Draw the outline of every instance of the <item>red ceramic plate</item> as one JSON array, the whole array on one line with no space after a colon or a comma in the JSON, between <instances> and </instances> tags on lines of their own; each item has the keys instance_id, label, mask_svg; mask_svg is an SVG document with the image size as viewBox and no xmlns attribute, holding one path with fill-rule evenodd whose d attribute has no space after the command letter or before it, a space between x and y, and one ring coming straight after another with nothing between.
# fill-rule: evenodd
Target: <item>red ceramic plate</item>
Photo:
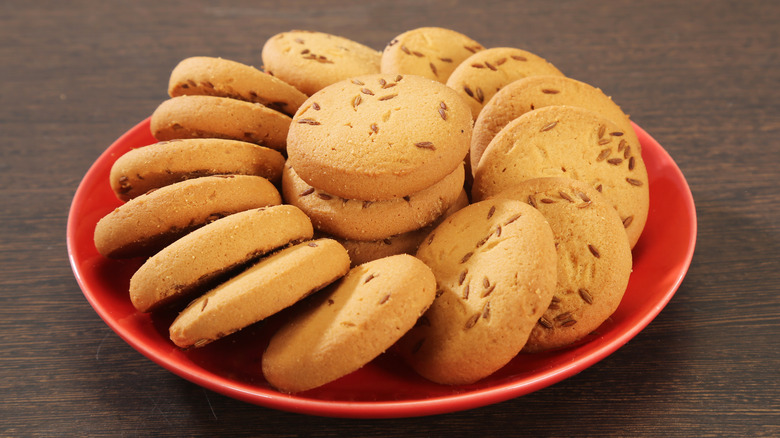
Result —
<instances>
[{"instance_id":1,"label":"red ceramic plate","mask_svg":"<svg viewBox=\"0 0 780 438\"><path fill-rule=\"evenodd\" d=\"M322 387L295 395L282 394L270 387L261 375L260 360L274 323L273 318L199 349L184 351L178 349L168 340L168 326L176 315L171 313L143 314L136 311L129 300L128 289L129 279L143 261L138 259L122 261L108 260L98 254L93 243L93 231L98 220L120 204L109 187L108 176L113 162L128 149L153 143L148 118L126 133L107 149L91 167L78 187L69 213L67 239L70 261L77 280L86 298L102 319L124 340L153 361L184 378L209 389L240 400L282 410L324 416L365 418L422 416L475 408L520 396L548 386L577 373L609 355L636 335L659 313L675 293L688 269L694 250L697 227L694 204L690 190L680 170L662 147L641 128L635 127L641 143L650 183L650 213L643 235L634 250L634 269L623 301L613 316L585 341L564 350L534 355L521 354L493 375L475 384L459 386L445 386L432 383L418 376L392 353L386 353L358 371Z\"/></svg>"}]
</instances>

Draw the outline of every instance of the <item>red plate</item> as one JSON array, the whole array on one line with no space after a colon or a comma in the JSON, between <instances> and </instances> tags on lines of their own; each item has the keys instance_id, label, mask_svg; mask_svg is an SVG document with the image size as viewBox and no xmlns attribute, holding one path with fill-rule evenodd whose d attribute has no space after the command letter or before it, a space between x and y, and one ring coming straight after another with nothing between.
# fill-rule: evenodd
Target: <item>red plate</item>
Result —
<instances>
[{"instance_id":1,"label":"red plate","mask_svg":"<svg viewBox=\"0 0 780 438\"><path fill-rule=\"evenodd\" d=\"M184 378L209 389L240 400L282 410L324 416L366 418L423 416L475 408L520 396L554 384L585 369L612 353L640 332L663 308L675 293L688 269L694 250L697 228L695 209L690 190L680 170L662 147L642 129L635 125L649 177L650 189L650 213L643 235L634 250L634 269L625 295L617 311L594 335L575 346L559 351L532 355L521 354L499 371L475 384L458 386L445 386L432 383L418 376L392 353L386 353L358 371L322 387L295 395L282 394L270 387L261 374L260 361L273 320L258 324L200 349L181 351L168 340L168 326L176 315L171 313L141 314L134 309L128 295L129 279L143 261L138 259L122 261L108 260L98 254L93 243L93 231L98 220L120 204L109 187L108 176L113 162L129 149L154 143L148 118L123 135L103 153L91 167L80 184L73 200L68 218L67 241L71 265L83 293L100 317L126 342L153 361Z\"/></svg>"}]
</instances>

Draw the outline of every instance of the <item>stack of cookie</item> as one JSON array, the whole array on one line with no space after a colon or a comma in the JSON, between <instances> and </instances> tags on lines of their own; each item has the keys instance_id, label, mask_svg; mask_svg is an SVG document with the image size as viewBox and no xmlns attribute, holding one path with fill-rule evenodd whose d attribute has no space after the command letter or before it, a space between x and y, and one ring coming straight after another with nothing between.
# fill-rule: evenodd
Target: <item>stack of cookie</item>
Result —
<instances>
[{"instance_id":1,"label":"stack of cookie","mask_svg":"<svg viewBox=\"0 0 780 438\"><path fill-rule=\"evenodd\" d=\"M419 230L433 223L458 202L465 204L463 161L470 144L472 125L470 110L457 94L442 83L418 76L375 74L347 79L328 86L314 94L303 104L293 118L287 141L288 159L282 176L282 191L285 201L299 207L310 216L316 229L346 243L355 264L378 256L383 247L396 252L401 245L393 246L395 240L412 241L412 250L424 235Z\"/></svg>"}]
</instances>

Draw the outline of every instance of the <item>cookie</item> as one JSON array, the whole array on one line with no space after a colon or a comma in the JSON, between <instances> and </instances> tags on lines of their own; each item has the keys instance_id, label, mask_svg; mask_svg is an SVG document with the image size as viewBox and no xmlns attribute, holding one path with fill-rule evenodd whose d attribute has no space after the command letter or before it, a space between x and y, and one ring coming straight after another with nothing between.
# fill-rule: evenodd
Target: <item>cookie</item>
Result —
<instances>
[{"instance_id":1,"label":"cookie","mask_svg":"<svg viewBox=\"0 0 780 438\"><path fill-rule=\"evenodd\" d=\"M639 144L629 118L613 100L599 89L583 82L563 76L531 76L508 84L494 95L484 106L476 120L471 141L470 156L471 169L476 169L480 158L488 144L503 127L513 120L534 109L555 105L566 105L584 108L599 114L614 122L632 144Z\"/></svg>"},{"instance_id":2,"label":"cookie","mask_svg":"<svg viewBox=\"0 0 780 438\"><path fill-rule=\"evenodd\" d=\"M556 257L553 233L541 213L524 202L510 199L490 199L464 207L443 222L422 242L416 256L433 270L437 284L437 298L419 322L399 343L399 351L412 368L429 380L444 384L467 384L475 382L500 369L520 352L537 322L551 302L556 282Z\"/></svg>"},{"instance_id":3,"label":"cookie","mask_svg":"<svg viewBox=\"0 0 780 438\"><path fill-rule=\"evenodd\" d=\"M640 236L645 224L649 208L649 187L646 169L637 144L630 141L616 124L597 114L581 108L565 106L549 106L529 112L511 122L496 135L485 151L475 172L472 194L473 199L478 200L494 195L526 179L551 176L563 176L583 181L594 187L608 199L620 215L633 248Z\"/></svg>"},{"instance_id":4,"label":"cookie","mask_svg":"<svg viewBox=\"0 0 780 438\"><path fill-rule=\"evenodd\" d=\"M529 76L540 75L551 75L564 76L557 68L542 57L527 51L515 48L500 47L487 49L476 53L465 60L455 69L446 84L457 91L470 107L474 119L477 118L482 108L492 97L499 90L512 82Z\"/></svg>"},{"instance_id":5,"label":"cookie","mask_svg":"<svg viewBox=\"0 0 780 438\"><path fill-rule=\"evenodd\" d=\"M414 75L369 75L342 81L327 87L314 95L302 106L293 118L288 137L288 161L302 179L312 186L341 198L374 201L403 197L424 190L453 172L461 165L470 145L472 122L469 109L455 91L438 82Z\"/></svg>"},{"instance_id":6,"label":"cookie","mask_svg":"<svg viewBox=\"0 0 780 438\"><path fill-rule=\"evenodd\" d=\"M295 87L307 95L311 95L329 85L351 77L379 73L381 53L377 50L343 37L320 32L294 30L280 33L267 40L262 49L261 55L265 71Z\"/></svg>"},{"instance_id":7,"label":"cookie","mask_svg":"<svg viewBox=\"0 0 780 438\"><path fill-rule=\"evenodd\" d=\"M392 40L383 50L381 60L381 73L390 75L401 74L414 74L445 83L457 66L467 58L475 53L484 49L482 45L467 36L453 30L435 27L423 27L404 32Z\"/></svg>"},{"instance_id":8,"label":"cookie","mask_svg":"<svg viewBox=\"0 0 780 438\"><path fill-rule=\"evenodd\" d=\"M262 258L259 262L196 299L181 312L171 325L169 331L171 340L180 348L199 347L233 333L289 307L298 301L328 285L346 274L350 267L350 260L346 251L337 241L329 239L318 239L297 244Z\"/></svg>"},{"instance_id":9,"label":"cookie","mask_svg":"<svg viewBox=\"0 0 780 438\"><path fill-rule=\"evenodd\" d=\"M263 177L275 183L280 180L285 158L278 151L250 143L232 140L216 139L183 139L157 143L131 150L119 157L112 166L109 178L110 184L116 196L121 200L126 201L154 189L192 178L215 175L255 175Z\"/></svg>"},{"instance_id":10,"label":"cookie","mask_svg":"<svg viewBox=\"0 0 780 438\"><path fill-rule=\"evenodd\" d=\"M422 240L442 221L455 212L463 208L469 204L467 193L463 189L461 193L452 205L438 218L431 224L419 229L396 235L381 240L369 241L352 240L335 237L347 250L353 266L355 266L372 261L377 259L399 254L415 254Z\"/></svg>"},{"instance_id":11,"label":"cookie","mask_svg":"<svg viewBox=\"0 0 780 438\"><path fill-rule=\"evenodd\" d=\"M614 208L597 190L583 182L561 177L551 177L526 180L497 195L526 202L542 213L552 229L555 238L558 279L555 293L549 306L531 333L523 351L534 352L563 347L582 339L595 330L614 313L620 303L626 289L632 269L632 259L631 248L621 220Z\"/></svg>"},{"instance_id":12,"label":"cookie","mask_svg":"<svg viewBox=\"0 0 780 438\"><path fill-rule=\"evenodd\" d=\"M424 263L412 256L404 254L381 259L355 267L339 282L317 295L309 307L297 314L273 335L262 358L262 370L267 381L282 392L294 393L318 387L355 371L388 349L408 330L412 327L435 298L435 280L432 272Z\"/></svg>"},{"instance_id":13,"label":"cookie","mask_svg":"<svg viewBox=\"0 0 780 438\"><path fill-rule=\"evenodd\" d=\"M405 233L429 225L453 204L463 190L464 176L463 164L444 179L421 191L401 198L375 202L340 198L314 188L301 179L290 165L285 165L282 181L282 194L285 201L300 208L312 219L315 229L325 232L337 237L354 240L381 240L397 234Z\"/></svg>"},{"instance_id":14,"label":"cookie","mask_svg":"<svg viewBox=\"0 0 780 438\"><path fill-rule=\"evenodd\" d=\"M187 58L181 61L173 70L169 80L168 91L170 98L185 95L206 95L231 98L260 104L275 110L292 116L308 96L289 84L251 66L234 61L220 58L199 56Z\"/></svg>"},{"instance_id":15,"label":"cookie","mask_svg":"<svg viewBox=\"0 0 780 438\"><path fill-rule=\"evenodd\" d=\"M147 260L131 278L129 289L132 303L140 312L149 312L208 288L232 270L264 254L293 242L309 239L313 236L313 229L307 216L295 207L284 204L265 208L247 210L218 220L191 233L174 242Z\"/></svg>"},{"instance_id":16,"label":"cookie","mask_svg":"<svg viewBox=\"0 0 780 438\"><path fill-rule=\"evenodd\" d=\"M222 217L245 210L281 203L281 196L272 183L262 177L241 175L227 176L210 176L192 179L169 185L137 197L120 206L99 220L94 231L94 243L99 253L110 258L125 258L150 256L164 247L197 228Z\"/></svg>"},{"instance_id":17,"label":"cookie","mask_svg":"<svg viewBox=\"0 0 780 438\"><path fill-rule=\"evenodd\" d=\"M281 151L285 149L287 131L290 125L290 117L262 105L224 97L196 95L173 97L161 103L151 116L151 133L158 141L192 138L223 138L251 142Z\"/></svg>"}]
</instances>

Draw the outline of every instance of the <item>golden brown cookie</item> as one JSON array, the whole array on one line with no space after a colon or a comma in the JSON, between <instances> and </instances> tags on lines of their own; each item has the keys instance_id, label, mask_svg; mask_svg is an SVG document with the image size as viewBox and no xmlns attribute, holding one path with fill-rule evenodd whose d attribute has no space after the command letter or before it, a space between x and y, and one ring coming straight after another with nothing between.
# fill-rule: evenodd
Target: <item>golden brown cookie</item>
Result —
<instances>
[{"instance_id":1,"label":"golden brown cookie","mask_svg":"<svg viewBox=\"0 0 780 438\"><path fill-rule=\"evenodd\" d=\"M310 186L297 175L291 166L285 165L282 181L282 194L285 201L302 209L311 219L316 229L340 238L355 240L381 240L397 234L405 233L429 225L453 204L463 190L464 176L463 165L437 183L421 191L404 197L381 201L367 201L346 199L334 196Z\"/></svg>"},{"instance_id":2,"label":"golden brown cookie","mask_svg":"<svg viewBox=\"0 0 780 438\"><path fill-rule=\"evenodd\" d=\"M480 158L489 143L501 129L513 120L532 110L553 105L564 105L581 107L602 115L619 126L625 137L633 144L639 144L629 118L613 100L599 89L580 81L562 76L532 76L509 83L499 91L486 103L476 120L471 141L470 156L471 169L476 169Z\"/></svg>"},{"instance_id":3,"label":"golden brown cookie","mask_svg":"<svg viewBox=\"0 0 780 438\"><path fill-rule=\"evenodd\" d=\"M173 70L169 79L168 92L171 98L183 95L207 95L237 99L260 104L275 110L292 116L308 97L291 85L253 67L235 61L219 58L201 56L187 58L181 61Z\"/></svg>"},{"instance_id":4,"label":"golden brown cookie","mask_svg":"<svg viewBox=\"0 0 780 438\"><path fill-rule=\"evenodd\" d=\"M260 256L290 243L310 239L314 232L308 217L295 207L284 204L265 208L248 210L225 217L184 236L147 260L131 278L129 289L131 301L138 311L147 312L204 290L232 270Z\"/></svg>"},{"instance_id":5,"label":"golden brown cookie","mask_svg":"<svg viewBox=\"0 0 780 438\"><path fill-rule=\"evenodd\" d=\"M308 390L325 384L357 370L392 346L404 333L412 327L434 299L436 283L432 272L424 263L412 256L403 254L377 260L354 268L339 282L317 295L301 313L292 317L272 338L262 358L262 370L268 382L281 391L291 393Z\"/></svg>"},{"instance_id":6,"label":"golden brown cookie","mask_svg":"<svg viewBox=\"0 0 780 438\"><path fill-rule=\"evenodd\" d=\"M263 46L261 55L266 72L292 85L305 94L310 95L331 84L355 76L379 73L381 53L377 50L343 37L320 32L294 30L273 35Z\"/></svg>"},{"instance_id":7,"label":"golden brown cookie","mask_svg":"<svg viewBox=\"0 0 780 438\"><path fill-rule=\"evenodd\" d=\"M422 27L405 32L397 36L387 45L382 53L381 64L381 74L414 74L445 83L457 66L467 58L475 53L484 49L482 45L467 36L453 30L435 27Z\"/></svg>"},{"instance_id":8,"label":"golden brown cookie","mask_svg":"<svg viewBox=\"0 0 780 438\"><path fill-rule=\"evenodd\" d=\"M377 259L399 254L415 254L422 240L442 221L455 212L463 208L469 204L467 193L463 190L453 204L438 218L431 224L422 228L386 238L381 240L371 241L364 241L336 238L348 251L353 266L355 266L372 261Z\"/></svg>"},{"instance_id":9,"label":"golden brown cookie","mask_svg":"<svg viewBox=\"0 0 780 438\"><path fill-rule=\"evenodd\" d=\"M281 203L281 196L272 183L262 177L241 175L211 176L192 179L169 185L134 198L100 219L94 231L94 239L97 250L103 255L110 258L144 257L153 254L172 242L197 228L222 217L245 210Z\"/></svg>"},{"instance_id":10,"label":"golden brown cookie","mask_svg":"<svg viewBox=\"0 0 780 438\"><path fill-rule=\"evenodd\" d=\"M114 192L119 199L126 201L154 189L192 178L215 175L255 175L263 177L275 183L280 180L285 158L278 151L250 143L232 140L218 139L182 139L158 143L131 150L119 157L112 166L109 181Z\"/></svg>"},{"instance_id":11,"label":"golden brown cookie","mask_svg":"<svg viewBox=\"0 0 780 438\"><path fill-rule=\"evenodd\" d=\"M475 178L472 190L473 199L478 200L494 195L526 179L551 176L563 176L583 181L594 187L610 201L620 215L633 248L640 236L645 224L649 208L649 192L647 172L637 144L629 140L617 125L600 115L581 108L565 106L549 106L527 113L510 123L496 135L485 151L475 172Z\"/></svg>"},{"instance_id":12,"label":"golden brown cookie","mask_svg":"<svg viewBox=\"0 0 780 438\"><path fill-rule=\"evenodd\" d=\"M526 180L497 195L526 202L539 210L549 223L555 237L558 279L555 293L550 305L533 330L523 351L533 352L567 346L583 338L598 328L618 307L626 289L632 269L632 259L631 248L621 220L614 208L597 190L584 182L562 177L551 177Z\"/></svg>"},{"instance_id":13,"label":"golden brown cookie","mask_svg":"<svg viewBox=\"0 0 780 438\"><path fill-rule=\"evenodd\" d=\"M201 346L235 332L278 312L326 286L346 274L350 267L350 260L346 251L337 241L329 239L318 239L300 243L262 258L259 262L196 299L181 312L169 328L170 338L178 346L184 348Z\"/></svg>"},{"instance_id":14,"label":"golden brown cookie","mask_svg":"<svg viewBox=\"0 0 780 438\"><path fill-rule=\"evenodd\" d=\"M516 48L498 47L484 50L476 53L465 60L455 69L446 84L457 91L470 107L474 119L477 118L482 108L497 91L512 82L529 76L540 75L563 75L555 66L539 56L530 52Z\"/></svg>"},{"instance_id":15,"label":"golden brown cookie","mask_svg":"<svg viewBox=\"0 0 780 438\"><path fill-rule=\"evenodd\" d=\"M424 190L453 172L461 164L470 144L472 122L469 109L455 91L438 82L417 76L387 75L370 75L343 81L329 86L312 96L297 112L290 127L287 152L289 162L301 178L313 187L342 198L375 201L402 197Z\"/></svg>"},{"instance_id":16,"label":"golden brown cookie","mask_svg":"<svg viewBox=\"0 0 780 438\"><path fill-rule=\"evenodd\" d=\"M195 95L174 97L161 103L151 116L151 134L159 141L190 138L223 138L251 142L281 151L285 149L286 137L291 121L288 116L259 104L229 98L210 96Z\"/></svg>"},{"instance_id":17,"label":"golden brown cookie","mask_svg":"<svg viewBox=\"0 0 780 438\"><path fill-rule=\"evenodd\" d=\"M399 351L411 366L425 378L442 384L466 384L475 382L495 372L515 357L525 344L536 323L550 303L556 285L556 258L553 233L541 213L523 202L509 199L492 199L469 205L449 217L424 240L416 255L433 270L437 283L437 298L418 324L399 342Z\"/></svg>"}]
</instances>

